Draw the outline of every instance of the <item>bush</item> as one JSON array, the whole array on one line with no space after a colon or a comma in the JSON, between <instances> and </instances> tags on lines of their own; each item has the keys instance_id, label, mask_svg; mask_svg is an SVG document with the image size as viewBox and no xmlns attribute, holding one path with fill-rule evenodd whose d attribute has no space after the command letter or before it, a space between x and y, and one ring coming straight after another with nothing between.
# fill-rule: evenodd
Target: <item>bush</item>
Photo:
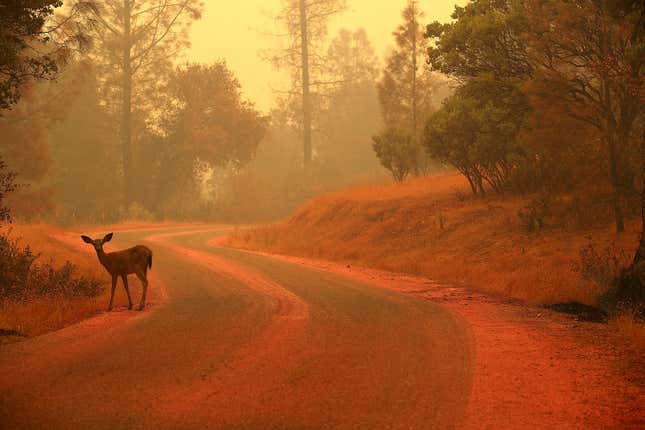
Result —
<instances>
[{"instance_id":1,"label":"bush","mask_svg":"<svg viewBox=\"0 0 645 430\"><path fill-rule=\"evenodd\" d=\"M586 279L594 283L605 291L600 300L601 307L617 315L628 313L645 317L645 262L630 268L631 258L624 250L613 246L598 250L591 244L580 250L580 262L574 266L574 271L578 272Z\"/></svg>"},{"instance_id":2,"label":"bush","mask_svg":"<svg viewBox=\"0 0 645 430\"><path fill-rule=\"evenodd\" d=\"M586 279L605 289L610 289L615 287L618 280L626 267L629 265L630 259L626 252L622 249L612 246L598 250L593 244L589 244L581 249L579 255L580 259L579 263L574 266L574 271L578 272Z\"/></svg>"},{"instance_id":3,"label":"bush","mask_svg":"<svg viewBox=\"0 0 645 430\"><path fill-rule=\"evenodd\" d=\"M373 137L373 148L382 165L390 172L394 180L400 182L406 179L410 174L414 173L418 162L420 152L414 143L412 137L390 130L381 135Z\"/></svg>"},{"instance_id":4,"label":"bush","mask_svg":"<svg viewBox=\"0 0 645 430\"><path fill-rule=\"evenodd\" d=\"M103 290L101 283L93 278L82 276L76 276L77 267L68 261L60 268L55 268L49 263L42 263L35 261L41 256L32 251L29 246L21 247L17 240L10 239L0 234L0 300L5 299L16 301L23 301L36 296L58 296L67 298L88 297L95 297L101 294Z\"/></svg>"},{"instance_id":5,"label":"bush","mask_svg":"<svg viewBox=\"0 0 645 430\"><path fill-rule=\"evenodd\" d=\"M550 215L551 209L551 203L548 197L540 197L533 200L521 210L518 213L521 224L526 231L531 232L542 230L545 226L545 219Z\"/></svg>"}]
</instances>

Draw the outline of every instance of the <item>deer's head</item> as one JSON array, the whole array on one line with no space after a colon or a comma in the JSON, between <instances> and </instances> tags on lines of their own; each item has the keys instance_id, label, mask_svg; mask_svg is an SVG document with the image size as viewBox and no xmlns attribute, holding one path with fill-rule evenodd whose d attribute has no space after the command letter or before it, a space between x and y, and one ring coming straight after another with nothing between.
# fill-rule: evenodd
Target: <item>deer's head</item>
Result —
<instances>
[{"instance_id":1,"label":"deer's head","mask_svg":"<svg viewBox=\"0 0 645 430\"><path fill-rule=\"evenodd\" d=\"M101 251L103 246L103 244L108 242L112 239L113 235L113 233L109 233L101 239L93 239L85 235L81 236L82 240L87 243L93 245L96 251Z\"/></svg>"}]
</instances>

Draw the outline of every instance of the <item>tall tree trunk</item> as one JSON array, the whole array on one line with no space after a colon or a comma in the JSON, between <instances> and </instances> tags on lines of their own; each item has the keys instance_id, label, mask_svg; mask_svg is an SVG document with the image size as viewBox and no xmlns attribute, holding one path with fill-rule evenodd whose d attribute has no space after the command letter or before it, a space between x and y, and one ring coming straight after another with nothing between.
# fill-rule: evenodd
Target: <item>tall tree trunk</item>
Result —
<instances>
[{"instance_id":1,"label":"tall tree trunk","mask_svg":"<svg viewBox=\"0 0 645 430\"><path fill-rule=\"evenodd\" d=\"M602 90L601 99L604 112L604 119L603 130L604 136L609 152L610 174L613 187L613 205L615 218L616 230L619 234L624 231L624 223L621 200L622 190L620 178L619 159L619 148L617 148L616 135L616 126L611 88L611 81L606 71L601 71L601 85ZM602 6L602 28L600 32L599 46L602 57L606 58L609 53L607 35L609 30L607 26L605 13L606 7L603 1Z\"/></svg>"},{"instance_id":2,"label":"tall tree trunk","mask_svg":"<svg viewBox=\"0 0 645 430\"><path fill-rule=\"evenodd\" d=\"M621 199L622 193L622 189L619 170L618 149L616 146L616 141L613 127L610 126L607 132L607 136L609 151L610 172L613 188L613 203L616 228L617 233L621 233L625 230Z\"/></svg>"},{"instance_id":3,"label":"tall tree trunk","mask_svg":"<svg viewBox=\"0 0 645 430\"><path fill-rule=\"evenodd\" d=\"M122 107L121 130L122 151L124 178L124 198L127 206L133 201L134 190L132 158L132 134L131 127L132 121L131 114L132 92L132 75L131 52L131 0L124 0L124 16L123 39L123 62L122 66L123 70L122 83Z\"/></svg>"},{"instance_id":4,"label":"tall tree trunk","mask_svg":"<svg viewBox=\"0 0 645 430\"><path fill-rule=\"evenodd\" d=\"M411 92L412 136L415 147L419 147L418 138L418 120L417 77L418 58L417 57L417 33L416 10L416 5L414 0L411 0L413 22L411 23L412 53L412 87ZM415 165L415 174L418 175L421 173L421 164L423 155L422 151L418 151L417 158Z\"/></svg>"},{"instance_id":5,"label":"tall tree trunk","mask_svg":"<svg viewBox=\"0 0 645 430\"><path fill-rule=\"evenodd\" d=\"M641 144L641 169L642 181L641 188L642 186L641 197L641 236L639 246L635 255L633 262L633 266L645 260L645 127L643 133Z\"/></svg>"},{"instance_id":6,"label":"tall tree trunk","mask_svg":"<svg viewBox=\"0 0 645 430\"><path fill-rule=\"evenodd\" d=\"M302 89L303 129L304 165L309 165L312 159L312 146L311 142L312 136L312 120L311 105L310 82L309 59L308 20L306 0L300 0L300 18L302 77Z\"/></svg>"}]
</instances>

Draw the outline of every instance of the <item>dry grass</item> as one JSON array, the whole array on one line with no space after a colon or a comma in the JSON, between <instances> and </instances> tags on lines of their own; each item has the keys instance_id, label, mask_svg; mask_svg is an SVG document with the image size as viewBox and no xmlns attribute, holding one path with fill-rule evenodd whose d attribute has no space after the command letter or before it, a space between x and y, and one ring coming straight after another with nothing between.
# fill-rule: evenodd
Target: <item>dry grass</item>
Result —
<instances>
[{"instance_id":1,"label":"dry grass","mask_svg":"<svg viewBox=\"0 0 645 430\"><path fill-rule=\"evenodd\" d=\"M546 303L574 301L594 305L602 292L601 288L584 278L573 269L579 262L580 249L591 243L598 248L616 246L631 254L637 243L637 223L630 223L625 234L617 236L611 226L584 230L549 228L537 233L528 233L522 226L517 214L527 203L529 199L495 197L476 199L469 196L466 182L458 174L443 174L388 186L368 187L330 194L312 200L286 221L265 227L238 231L227 244L242 248L352 263L387 270L425 276L447 283L464 284L477 289L533 303Z\"/></svg>"},{"instance_id":2,"label":"dry grass","mask_svg":"<svg viewBox=\"0 0 645 430\"><path fill-rule=\"evenodd\" d=\"M641 355L645 350L645 323L630 313L626 313L615 318L610 323L615 329L616 332L621 334L625 345L627 345L635 351L639 351Z\"/></svg>"},{"instance_id":3,"label":"dry grass","mask_svg":"<svg viewBox=\"0 0 645 430\"><path fill-rule=\"evenodd\" d=\"M0 329L11 329L30 336L37 335L61 328L79 321L104 310L109 300L109 293L107 289L102 295L92 298L74 299L42 297L35 297L24 303L6 302L0 302ZM104 270L98 263L94 254L81 252L52 238L52 235L66 234L66 230L48 225L40 224L16 225L4 229L3 233L9 232L12 237L21 238L21 244L30 246L34 251L42 254L40 259L49 262L56 267L60 267L68 260L78 267L78 274L90 276L106 281L106 287L110 280ZM115 302L118 306L127 303L125 293L117 290Z\"/></svg>"}]
</instances>

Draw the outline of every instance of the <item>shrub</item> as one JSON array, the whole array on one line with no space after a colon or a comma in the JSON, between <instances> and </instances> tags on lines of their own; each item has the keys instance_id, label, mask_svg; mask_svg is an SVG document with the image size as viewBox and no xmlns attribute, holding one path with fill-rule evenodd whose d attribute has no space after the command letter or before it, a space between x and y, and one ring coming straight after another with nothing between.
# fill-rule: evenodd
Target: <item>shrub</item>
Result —
<instances>
[{"instance_id":1,"label":"shrub","mask_svg":"<svg viewBox=\"0 0 645 430\"><path fill-rule=\"evenodd\" d=\"M574 271L578 272L586 279L605 289L609 289L615 287L617 281L620 277L623 271L629 264L630 258L624 250L615 246L610 246L599 250L593 244L589 244L581 249L579 256L579 262L574 267Z\"/></svg>"},{"instance_id":2,"label":"shrub","mask_svg":"<svg viewBox=\"0 0 645 430\"><path fill-rule=\"evenodd\" d=\"M0 297L7 298L12 298L20 296L22 291L28 283L30 270L33 263L38 257L28 246L24 248L20 247L16 240L12 240L5 236L0 235Z\"/></svg>"},{"instance_id":3,"label":"shrub","mask_svg":"<svg viewBox=\"0 0 645 430\"><path fill-rule=\"evenodd\" d=\"M373 148L382 165L390 172L394 180L400 182L406 179L410 174L414 173L419 157L419 150L410 136L391 130L373 138Z\"/></svg>"},{"instance_id":4,"label":"shrub","mask_svg":"<svg viewBox=\"0 0 645 430\"><path fill-rule=\"evenodd\" d=\"M23 247L15 240L0 234L0 300L23 301L36 296L58 296L67 298L86 297L95 297L102 293L103 287L99 281L93 278L82 276L76 276L77 267L69 261L59 268L55 268L49 263L36 262L40 255L33 252L29 246Z\"/></svg>"},{"instance_id":5,"label":"shrub","mask_svg":"<svg viewBox=\"0 0 645 430\"><path fill-rule=\"evenodd\" d=\"M518 213L521 224L526 231L531 232L542 230L545 226L545 219L550 215L551 209L551 205L550 200L546 197L540 197L533 200L521 210Z\"/></svg>"}]
</instances>

